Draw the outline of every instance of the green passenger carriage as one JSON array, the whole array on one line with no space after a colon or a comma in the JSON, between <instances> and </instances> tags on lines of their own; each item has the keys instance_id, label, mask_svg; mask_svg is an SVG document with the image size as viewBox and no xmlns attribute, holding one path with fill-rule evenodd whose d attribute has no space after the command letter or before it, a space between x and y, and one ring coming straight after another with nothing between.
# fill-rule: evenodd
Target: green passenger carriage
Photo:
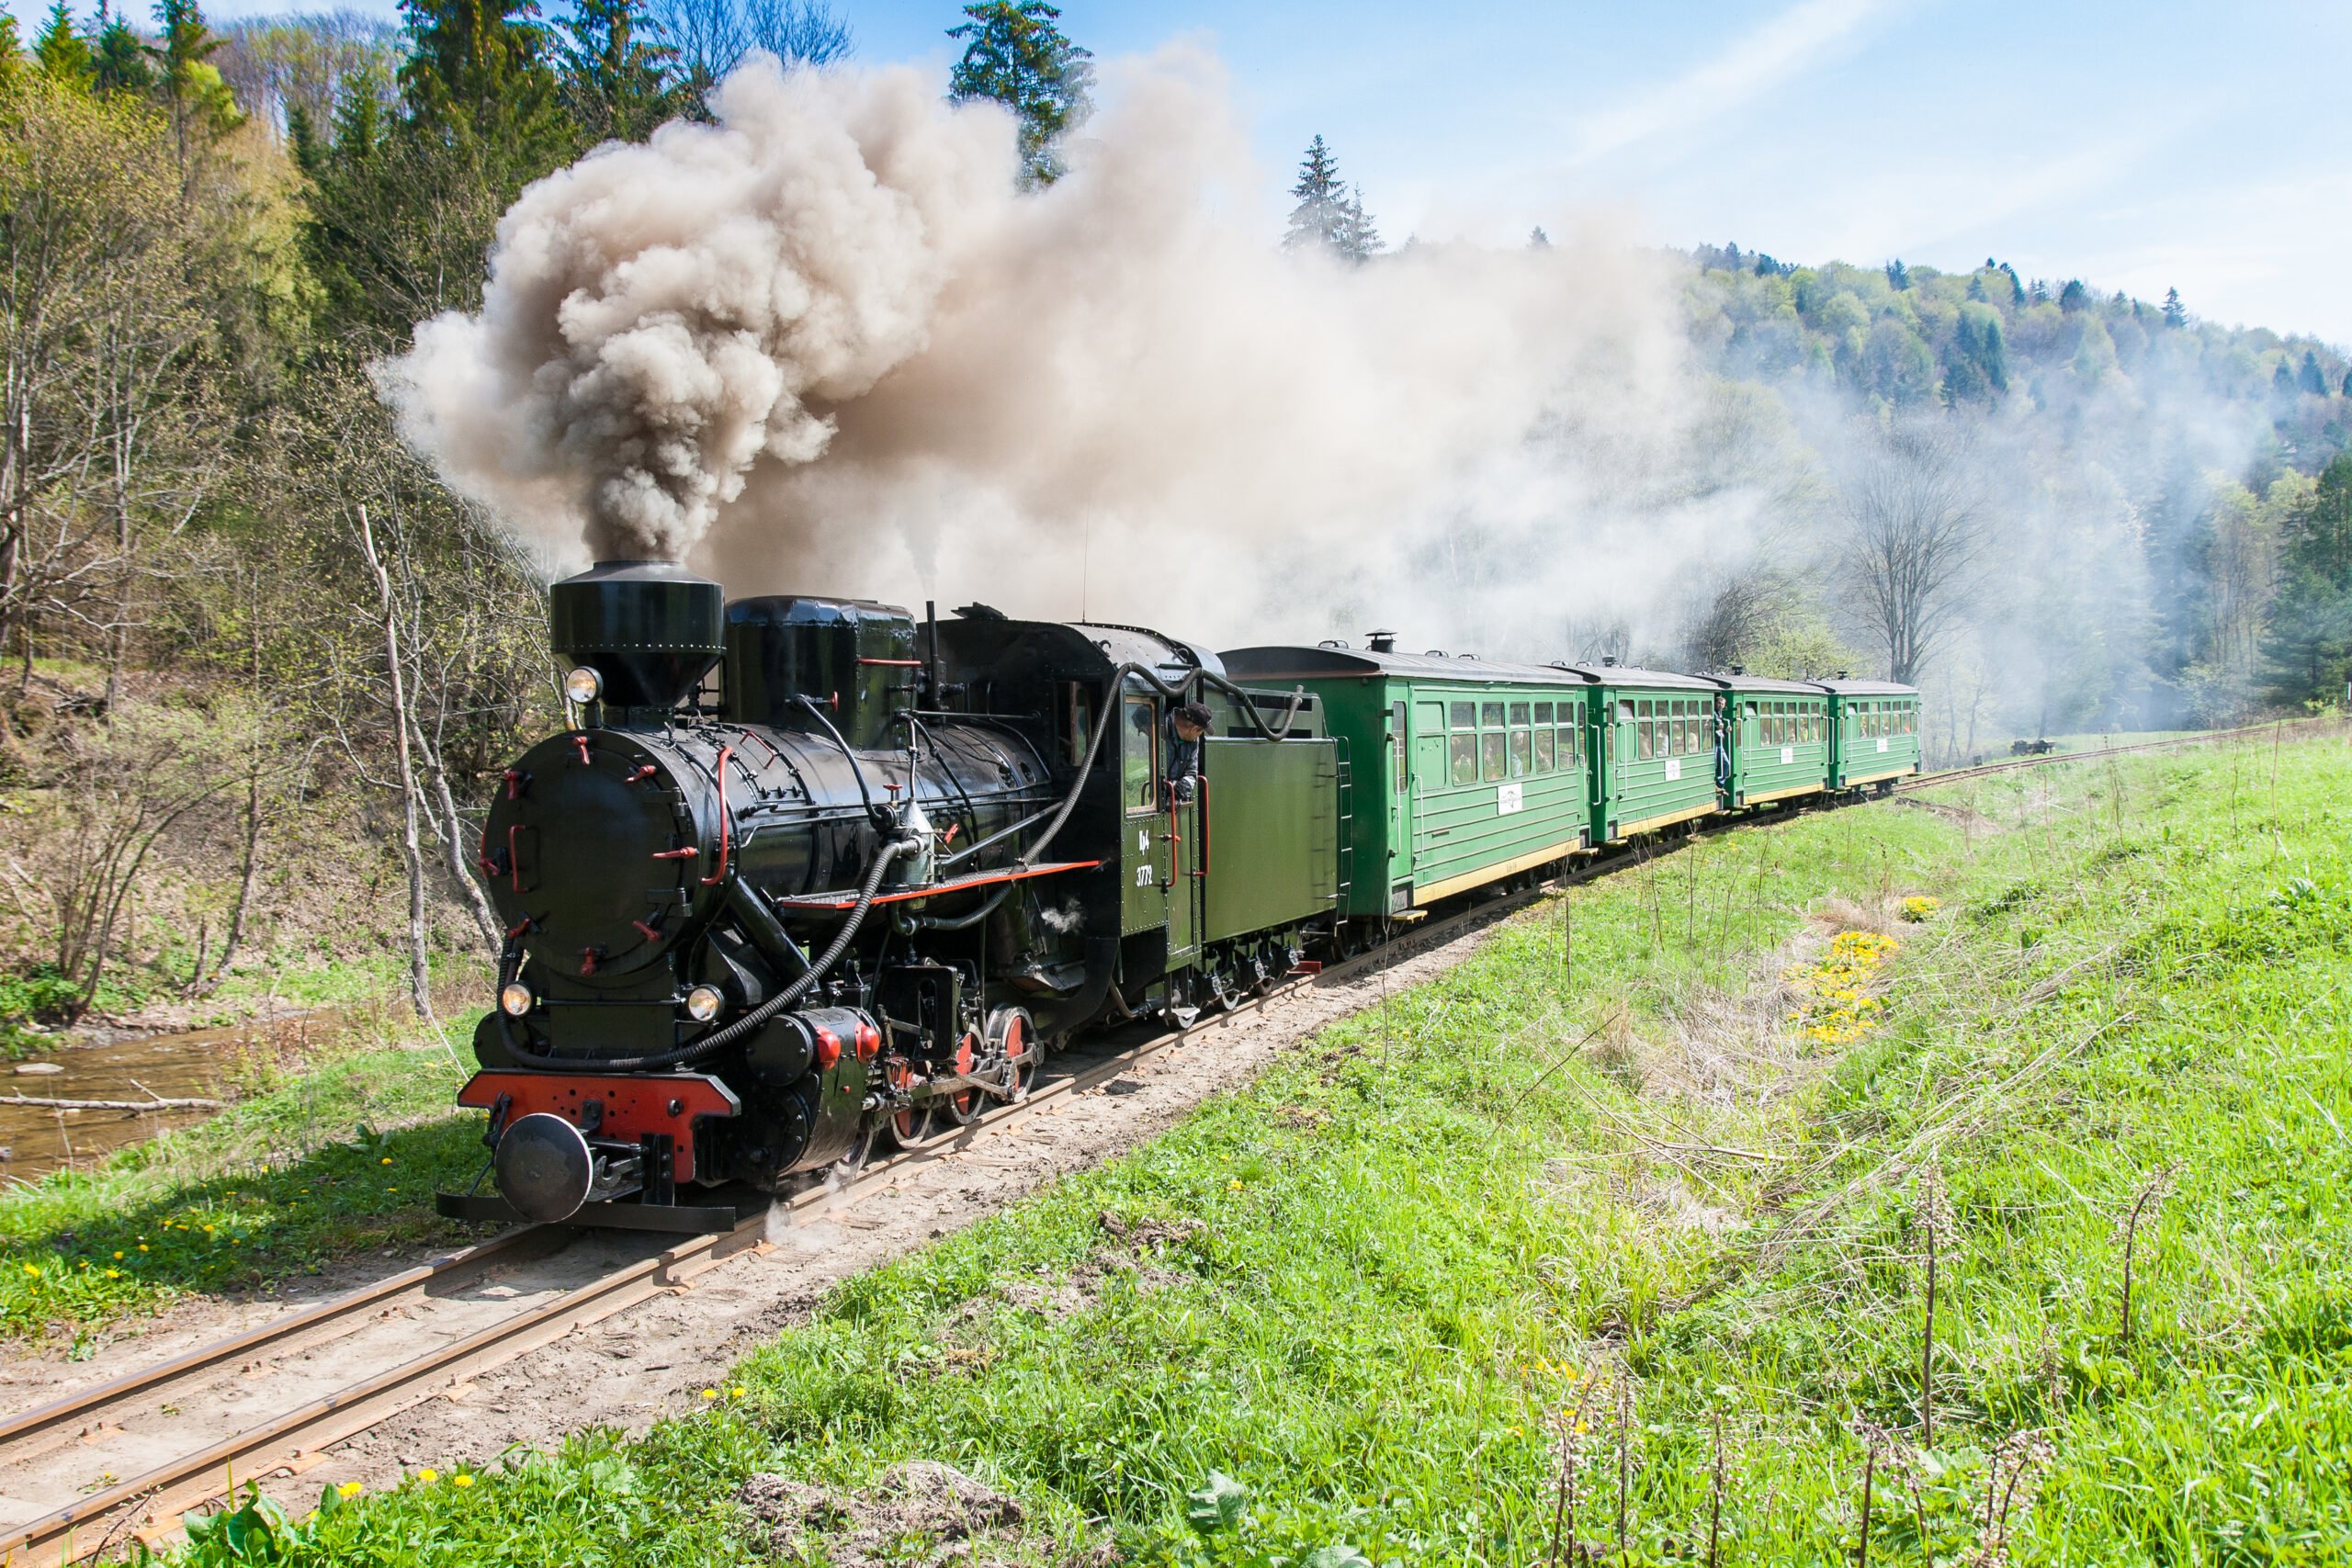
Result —
<instances>
[{"instance_id":1,"label":"green passenger carriage","mask_svg":"<svg viewBox=\"0 0 2352 1568\"><path fill-rule=\"evenodd\" d=\"M1590 840L1594 844L1618 840L1702 818L1721 809L1714 723L1716 685L1709 681L1671 672L1622 665L1605 658L1600 664L1561 667L1595 684L1589 751L1593 760Z\"/></svg>"},{"instance_id":2,"label":"green passenger carriage","mask_svg":"<svg viewBox=\"0 0 2352 1568\"><path fill-rule=\"evenodd\" d=\"M1876 784L1882 794L1891 791L1894 778L1918 773L1921 762L1918 729L1919 694L1914 687L1892 682L1841 678L1812 683L1830 695L1833 722L1829 783L1832 791L1853 791Z\"/></svg>"},{"instance_id":3,"label":"green passenger carriage","mask_svg":"<svg viewBox=\"0 0 2352 1568\"><path fill-rule=\"evenodd\" d=\"M1320 700L1329 732L1343 745L1348 818L1343 826L1344 916L1356 920L1404 917L1451 896L1562 863L1590 843L1591 681L1578 671L1396 651L1387 634L1374 634L1368 648L1269 646L1226 651L1220 659L1231 678L1262 686L1296 684Z\"/></svg>"},{"instance_id":4,"label":"green passenger carriage","mask_svg":"<svg viewBox=\"0 0 2352 1568\"><path fill-rule=\"evenodd\" d=\"M1722 804L1729 810L1822 794L1829 787L1831 696L1818 685L1752 675L1736 670L1707 677L1723 691L1729 708L1724 715L1730 761L1729 775L1722 784Z\"/></svg>"}]
</instances>

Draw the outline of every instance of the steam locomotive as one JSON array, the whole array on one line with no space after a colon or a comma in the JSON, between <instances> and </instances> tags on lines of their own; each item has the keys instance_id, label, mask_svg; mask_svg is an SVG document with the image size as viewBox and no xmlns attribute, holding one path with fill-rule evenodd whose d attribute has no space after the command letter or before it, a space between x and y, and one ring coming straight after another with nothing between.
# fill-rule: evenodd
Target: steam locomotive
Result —
<instances>
[{"instance_id":1,"label":"steam locomotive","mask_svg":"<svg viewBox=\"0 0 2352 1568\"><path fill-rule=\"evenodd\" d=\"M486 1111L493 1191L440 1194L447 1215L690 1232L727 1230L775 1195L883 1142L920 1148L1027 1091L1048 1051L1087 1025L1152 1015L1182 1021L1265 990L1308 959L1355 952L1446 901L1537 880L1581 854L1724 813L1881 787L1918 766L1916 691L1877 682L1808 682L1398 652L1386 633L1365 648L1209 649L1139 627L1015 620L978 604L943 619L864 601L785 595L736 599L672 563L607 562L550 588L550 630L572 722L504 771L478 858L507 931L494 1003L474 1035L480 1066L458 1102ZM1195 702L1214 716L1196 789L1171 787L1170 713Z\"/></svg>"}]
</instances>

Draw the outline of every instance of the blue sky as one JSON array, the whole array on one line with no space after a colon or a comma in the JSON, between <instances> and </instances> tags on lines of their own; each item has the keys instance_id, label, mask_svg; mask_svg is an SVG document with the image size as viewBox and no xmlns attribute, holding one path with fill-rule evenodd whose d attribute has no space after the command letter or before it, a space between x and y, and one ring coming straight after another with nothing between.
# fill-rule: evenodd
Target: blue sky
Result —
<instances>
[{"instance_id":1,"label":"blue sky","mask_svg":"<svg viewBox=\"0 0 2352 1568\"><path fill-rule=\"evenodd\" d=\"M1383 0L1144 5L1065 0L1064 27L1101 57L1146 51L1174 39L1206 43L1225 61L1265 168L1271 208L1311 134L1324 133L1391 242L1411 233L1516 240L1539 221L1556 230L1598 208L1655 243L1733 242L1791 260L1907 261L1960 268L1996 254L2029 276L2072 277L2154 299L2174 285L2199 314L2352 343L2352 137L2345 133L2340 86L2352 62L2352 4L2295 0L1996 5L1982 0L1661 0L1442 6ZM950 62L956 5L927 0L835 0L855 29L863 60ZM216 19L323 5L214 0ZM24 17L36 0L6 0Z\"/></svg>"}]
</instances>

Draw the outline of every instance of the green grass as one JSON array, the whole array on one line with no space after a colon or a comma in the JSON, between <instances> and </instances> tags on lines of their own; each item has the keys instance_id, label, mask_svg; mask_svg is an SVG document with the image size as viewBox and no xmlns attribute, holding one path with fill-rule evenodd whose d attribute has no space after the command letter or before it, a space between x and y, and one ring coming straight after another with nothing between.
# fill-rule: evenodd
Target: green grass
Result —
<instances>
[{"instance_id":1,"label":"green grass","mask_svg":"<svg viewBox=\"0 0 2352 1568\"><path fill-rule=\"evenodd\" d=\"M1107 1536L1133 1561L1335 1568L1352 1562L1521 1564L1545 1560L1557 1495L1549 1418L1583 1416L1579 1533L1635 1562L1703 1562L1717 1425L1725 1431L1723 1562L1797 1565L1854 1560L1865 1427L1884 1428L1918 1485L1880 1468L1870 1549L1878 1562L1975 1562L1991 1456L2021 1431L2046 1432L2052 1457L2008 1547L2018 1563L2329 1563L2352 1555L2352 1099L2345 1013L2352 926L2342 741L2294 741L2006 776L1952 788L1943 813L1899 804L1812 816L1724 837L1573 894L1574 981L1563 976L1563 908L1546 903L1445 976L1346 1021L1135 1153L830 1293L811 1322L748 1358L705 1408L630 1441L597 1436L466 1477L422 1478L279 1533L290 1562L721 1562L762 1560L725 1499L756 1468L855 1488L900 1458L943 1459L1019 1494L1034 1519L1023 1561ZM1850 1044L1808 1047L1770 988L1810 909L1866 919L1905 893L1944 900L1886 966L1884 1024ZM1933 1451L1918 1445L1923 1261L1937 1171L1951 1211L1939 1237ZM2120 1333L2120 1221L2158 1170L2171 1181L2139 1229L2133 1336ZM1613 1397L1628 1389L1623 1495Z\"/></svg>"},{"instance_id":2,"label":"green grass","mask_svg":"<svg viewBox=\"0 0 2352 1568\"><path fill-rule=\"evenodd\" d=\"M319 1269L336 1257L366 1248L455 1237L458 1229L432 1213L428 1196L437 1186L469 1182L482 1163L478 1118L448 1109L461 1075L441 1045L407 1049L370 1043L364 1034L292 1070L257 1066L247 1095L208 1122L119 1151L94 1168L62 1171L0 1191L0 1337L72 1336L76 1356L95 1351L107 1326L192 1292L237 1292Z\"/></svg>"}]
</instances>

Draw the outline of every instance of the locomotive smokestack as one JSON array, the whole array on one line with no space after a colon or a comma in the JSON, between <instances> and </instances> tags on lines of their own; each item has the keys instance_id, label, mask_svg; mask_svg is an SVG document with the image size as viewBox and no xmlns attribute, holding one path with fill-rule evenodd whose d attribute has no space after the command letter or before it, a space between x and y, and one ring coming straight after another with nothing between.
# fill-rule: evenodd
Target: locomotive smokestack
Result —
<instances>
[{"instance_id":1,"label":"locomotive smokestack","mask_svg":"<svg viewBox=\"0 0 2352 1568\"><path fill-rule=\"evenodd\" d=\"M550 643L560 659L597 671L603 703L615 707L671 707L692 693L723 651L724 592L717 583L695 576L674 562L650 560L601 561L588 571L552 584L549 595Z\"/></svg>"}]
</instances>

